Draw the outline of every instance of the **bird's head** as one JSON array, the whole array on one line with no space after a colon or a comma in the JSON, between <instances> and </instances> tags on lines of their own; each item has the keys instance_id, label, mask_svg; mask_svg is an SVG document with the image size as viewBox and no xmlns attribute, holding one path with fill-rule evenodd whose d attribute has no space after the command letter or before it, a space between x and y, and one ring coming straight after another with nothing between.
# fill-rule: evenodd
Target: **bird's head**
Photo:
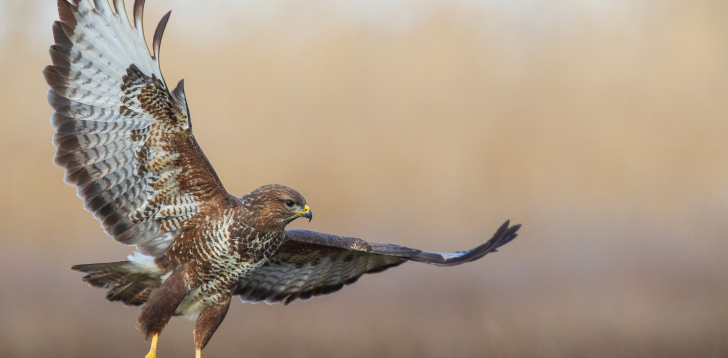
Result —
<instances>
[{"instance_id":1,"label":"bird's head","mask_svg":"<svg viewBox=\"0 0 728 358\"><path fill-rule=\"evenodd\" d=\"M277 184L271 184L259 188L245 196L251 206L260 216L272 221L285 225L300 217L312 219L312 212L308 206L304 197L295 190L285 186Z\"/></svg>"}]
</instances>

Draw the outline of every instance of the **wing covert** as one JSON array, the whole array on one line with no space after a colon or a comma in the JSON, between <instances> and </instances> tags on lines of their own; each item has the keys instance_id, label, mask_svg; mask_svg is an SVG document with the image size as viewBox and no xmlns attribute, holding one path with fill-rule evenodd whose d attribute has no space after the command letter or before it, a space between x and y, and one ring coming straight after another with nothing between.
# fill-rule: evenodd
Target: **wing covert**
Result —
<instances>
[{"instance_id":1,"label":"wing covert","mask_svg":"<svg viewBox=\"0 0 728 358\"><path fill-rule=\"evenodd\" d=\"M507 220L487 242L471 250L449 253L434 253L392 244L371 243L357 238L345 237L303 230L290 230L286 232L288 239L269 260L266 264L244 278L234 292L244 302L254 302L264 301L270 304L282 301L286 306L296 299L306 300L315 296L333 293L346 285L356 282L362 274L380 272L409 260L441 266L452 266L476 260L504 245L515 238L520 225L510 226Z\"/></svg>"},{"instance_id":2,"label":"wing covert","mask_svg":"<svg viewBox=\"0 0 728 358\"><path fill-rule=\"evenodd\" d=\"M74 0L70 2L58 0L60 20L53 24L55 44L49 48L53 65L44 68L44 75L50 87L47 96L48 102L55 111L50 121L57 132L52 139L57 151L53 162L67 170L63 181L77 188L77 193L84 201L84 208L94 214L108 235L123 244L134 245L144 254L161 255L183 229L201 220L204 216L213 217L220 208L237 205L235 199L229 196L192 135L190 119L182 81L171 93L162 76L159 64L159 53L162 35L170 14L165 15L156 29L153 41L153 54L149 53L141 27L144 0L135 1L133 25L127 17L123 0L115 0L113 10L107 0Z\"/></svg>"}]
</instances>

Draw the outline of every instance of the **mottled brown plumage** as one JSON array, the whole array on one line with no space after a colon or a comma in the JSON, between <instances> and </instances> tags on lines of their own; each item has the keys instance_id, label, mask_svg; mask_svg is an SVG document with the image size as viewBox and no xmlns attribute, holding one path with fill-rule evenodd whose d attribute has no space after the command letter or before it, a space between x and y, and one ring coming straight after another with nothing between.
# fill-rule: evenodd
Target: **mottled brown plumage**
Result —
<instances>
[{"instance_id":1,"label":"mottled brown plumage","mask_svg":"<svg viewBox=\"0 0 728 358\"><path fill-rule=\"evenodd\" d=\"M227 192L194 138L182 80L171 92L163 79L159 65L159 53L163 31L169 18L167 13L155 30L151 55L146 46L141 26L144 0L135 1L133 23L128 21L122 0L115 0L112 7L107 0L74 0L70 2L59 0L59 20L52 26L55 43L50 50L53 65L46 67L44 74L50 88L46 97L55 111L50 121L57 132L52 141L58 150L53 162L66 170L65 182L76 187L85 207L99 220L106 233L120 243L136 246L137 252L126 261L73 266L73 269L88 273L83 279L91 285L109 289L106 299L130 305L144 305L139 318L139 327L153 342L149 357L155 357L157 337L173 315L198 316L194 335L197 354L205 346L226 315L233 295L244 301L288 304L295 300L331 293L355 281L363 274L381 271L409 260L448 266L476 260L516 237L519 225L511 226L506 222L488 242L472 250L447 254L432 253L390 244L377 244L358 239L299 230L285 231L286 225L300 216L311 219L312 214L302 194L282 185L267 185L238 198Z\"/></svg>"}]
</instances>

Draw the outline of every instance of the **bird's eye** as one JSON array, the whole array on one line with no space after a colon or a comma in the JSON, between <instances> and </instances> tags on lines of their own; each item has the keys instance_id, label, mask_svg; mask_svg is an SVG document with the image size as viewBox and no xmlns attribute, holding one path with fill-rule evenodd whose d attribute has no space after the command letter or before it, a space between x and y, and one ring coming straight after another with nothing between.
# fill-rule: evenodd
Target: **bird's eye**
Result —
<instances>
[{"instance_id":1,"label":"bird's eye","mask_svg":"<svg viewBox=\"0 0 728 358\"><path fill-rule=\"evenodd\" d=\"M289 207L293 207L295 203L293 201L289 200L288 200L284 203Z\"/></svg>"}]
</instances>

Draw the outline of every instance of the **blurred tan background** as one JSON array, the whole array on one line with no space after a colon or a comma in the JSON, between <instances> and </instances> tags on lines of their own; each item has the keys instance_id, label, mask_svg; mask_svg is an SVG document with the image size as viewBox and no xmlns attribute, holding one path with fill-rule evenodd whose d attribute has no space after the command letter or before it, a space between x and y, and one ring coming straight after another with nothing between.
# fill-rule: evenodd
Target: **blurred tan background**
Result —
<instances>
[{"instance_id":1,"label":"blurred tan background","mask_svg":"<svg viewBox=\"0 0 728 358\"><path fill-rule=\"evenodd\" d=\"M229 191L240 196L265 183L282 183L301 191L317 215L311 223L297 222L291 226L446 252L470 248L484 242L506 218L524 224L518 239L480 261L452 269L412 263L365 278L333 295L286 307L235 303L204 355L214 357L728 357L728 92L728 1L486 0L482 1L398 0L191 2L149 0L145 16L148 39L162 13L174 9L162 46L162 69L170 85L184 77L196 136ZM140 309L105 302L104 291L87 287L69 267L74 264L120 260L133 251L108 239L51 162L54 152L42 68L50 63L51 23L56 18L54 1L0 1L0 137L0 355L4 357L142 357L149 347L134 326ZM160 358L193 356L192 322L178 318L163 332L159 350Z\"/></svg>"}]
</instances>

